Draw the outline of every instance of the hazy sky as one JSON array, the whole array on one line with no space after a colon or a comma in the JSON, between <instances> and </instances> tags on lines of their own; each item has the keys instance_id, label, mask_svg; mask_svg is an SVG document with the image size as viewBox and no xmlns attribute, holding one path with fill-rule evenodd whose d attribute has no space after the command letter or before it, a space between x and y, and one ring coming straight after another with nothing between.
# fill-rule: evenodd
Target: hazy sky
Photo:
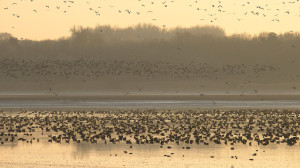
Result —
<instances>
[{"instance_id":1,"label":"hazy sky","mask_svg":"<svg viewBox=\"0 0 300 168\"><path fill-rule=\"evenodd\" d=\"M188 27L198 25L216 25L224 28L227 34L238 33L243 33L256 34L263 31L272 31L277 33L289 31L300 31L300 4L299 0L284 1L280 0L219 0L126 0L48 0L0 0L0 32L8 32L19 38L26 38L35 40L48 39L55 39L61 37L70 35L69 30L73 25L77 25L93 27L97 25L109 25L121 27L125 27L141 23L148 23L167 28L171 28L177 26Z\"/></svg>"}]
</instances>

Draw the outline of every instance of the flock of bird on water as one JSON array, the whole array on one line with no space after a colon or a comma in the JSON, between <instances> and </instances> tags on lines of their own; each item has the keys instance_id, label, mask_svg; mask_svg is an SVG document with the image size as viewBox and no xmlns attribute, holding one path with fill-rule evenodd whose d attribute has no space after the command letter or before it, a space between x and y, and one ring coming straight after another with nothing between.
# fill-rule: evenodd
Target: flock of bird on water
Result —
<instances>
[{"instance_id":1,"label":"flock of bird on water","mask_svg":"<svg viewBox=\"0 0 300 168\"><path fill-rule=\"evenodd\" d=\"M163 148L171 151L175 146L179 146L184 150L188 150L197 146L224 145L233 151L240 147L235 144L242 144L250 146L258 150L260 145L265 146L272 144L285 144L291 146L298 146L299 135L300 131L300 110L267 109L255 110L246 109L234 110L210 110L192 109L188 110L152 109L103 109L91 111L80 110L70 111L72 110L58 111L60 110L46 111L36 110L32 111L28 111L20 109L19 111L3 110L0 111L0 146L12 143L21 142L30 144L37 143L60 143L73 144L82 143L103 144L107 145L112 144L119 144L128 146L128 150L122 151L126 154L134 154L132 150L137 145L144 145L157 144L158 149ZM254 152L249 160L253 161L258 154ZM233 159L238 159L238 151L232 158ZM171 157L173 153L163 156L167 157Z\"/></svg>"},{"instance_id":2,"label":"flock of bird on water","mask_svg":"<svg viewBox=\"0 0 300 168\"><path fill-rule=\"evenodd\" d=\"M280 22L280 17L284 15L288 15L296 17L300 17L300 12L299 8L295 10L291 9L298 4L299 6L299 0L283 1L275 2L275 4L266 2L256 2L245 0L238 2L234 2L234 9L230 7L225 3L221 1L210 1L209 5L203 5L201 1L195 0L189 0L185 4L193 10L199 13L199 22L206 20L211 23L215 22L222 19L222 16L227 15L232 16L236 21L240 21L247 20L248 16L253 16L265 18L274 22ZM105 1L90 1L92 0L84 2L87 4L86 9L91 12L95 15L100 17L102 9L107 7L114 11L118 14L137 15L149 15L155 13L155 8L166 8L164 9L172 8L177 1L178 0L164 0L160 1L146 0L136 0L138 4L139 8L131 9L128 8L124 9L116 4L109 4ZM31 11L37 14L41 11L46 11L56 10L61 11L65 14L80 2L73 0L59 0L59 1L48 3L50 4L45 3L44 7L42 7L31 9ZM14 10L14 7L20 4L27 3L35 3L35 0L25 1L14 1L9 5L1 9L10 12L12 16L18 18L22 18L22 14L20 14ZM151 21L154 22L160 19L158 18L152 18ZM165 27L168 26L164 24L161 26Z\"/></svg>"}]
</instances>

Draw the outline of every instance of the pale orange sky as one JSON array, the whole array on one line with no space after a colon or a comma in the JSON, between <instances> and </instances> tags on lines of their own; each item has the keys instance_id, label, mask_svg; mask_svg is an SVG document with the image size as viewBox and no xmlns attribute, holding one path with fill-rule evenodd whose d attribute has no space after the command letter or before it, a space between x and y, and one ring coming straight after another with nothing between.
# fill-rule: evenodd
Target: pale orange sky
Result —
<instances>
[{"instance_id":1,"label":"pale orange sky","mask_svg":"<svg viewBox=\"0 0 300 168\"><path fill-rule=\"evenodd\" d=\"M274 32L278 33L290 31L298 32L300 29L300 2L296 0L289 1L275 0L226 0L228 1L220 0L158 0L87 0L83 1L75 0L66 1L62 0L2 0L0 3L0 32L8 32L19 38L34 39L32 40L55 39L70 35L69 30L73 25L94 27L97 25L109 25L121 27L125 27L135 25L139 23L147 23L156 25L162 27L166 24L166 28L172 28L178 26L187 27L199 25L216 25L224 28L227 34L242 33L256 34L263 31ZM96 16L98 12L101 16Z\"/></svg>"}]
</instances>

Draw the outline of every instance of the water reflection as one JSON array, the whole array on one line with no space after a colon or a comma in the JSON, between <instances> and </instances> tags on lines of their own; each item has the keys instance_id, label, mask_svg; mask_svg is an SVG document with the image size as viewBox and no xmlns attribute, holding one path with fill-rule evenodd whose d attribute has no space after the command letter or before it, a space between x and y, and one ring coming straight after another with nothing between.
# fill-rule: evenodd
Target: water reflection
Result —
<instances>
[{"instance_id":1,"label":"water reflection","mask_svg":"<svg viewBox=\"0 0 300 168\"><path fill-rule=\"evenodd\" d=\"M129 145L121 144L117 144L113 145L81 143L64 144L43 142L30 144L25 142L7 144L0 147L0 165L4 166L13 167L70 167L74 166L79 167L159 167L163 165L165 167L249 167L271 167L275 168L290 167L296 167L300 164L298 159L300 151L299 144L293 147L285 145L280 145L272 144L268 146L247 146L239 144L235 145L235 150L230 150L230 146L222 145L213 145L209 146L199 145L189 145L191 149L182 149L187 145L171 145L172 148L168 149L165 147L162 148L158 145L133 145L131 149ZM255 152L256 156L252 156ZM129 153L124 153L125 150ZM166 158L166 155L171 156ZM252 161L248 159L255 159Z\"/></svg>"}]
</instances>

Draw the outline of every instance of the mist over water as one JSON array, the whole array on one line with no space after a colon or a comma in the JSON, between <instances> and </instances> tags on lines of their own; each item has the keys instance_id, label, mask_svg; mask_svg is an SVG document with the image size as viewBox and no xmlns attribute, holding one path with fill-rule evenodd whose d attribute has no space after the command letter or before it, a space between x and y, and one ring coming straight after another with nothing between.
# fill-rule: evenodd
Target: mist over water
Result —
<instances>
[{"instance_id":1,"label":"mist over water","mask_svg":"<svg viewBox=\"0 0 300 168\"><path fill-rule=\"evenodd\" d=\"M18 90L51 92L59 92L68 90L91 91L91 90L125 92L131 91L144 92L179 92L194 91L201 93L209 91L238 92L246 94L275 90L287 92L296 91L299 84L300 77L299 68L300 34L290 32L282 34L268 33L262 33L256 36L252 36L245 34L239 34L227 36L221 28L212 26L168 29L161 28L151 25L141 24L133 27L123 28L117 28L109 26L99 26L95 28L74 27L70 29L72 36L55 40L34 41L26 39L18 39L6 33L0 34L0 66L1 88L2 92Z\"/></svg>"}]
</instances>

